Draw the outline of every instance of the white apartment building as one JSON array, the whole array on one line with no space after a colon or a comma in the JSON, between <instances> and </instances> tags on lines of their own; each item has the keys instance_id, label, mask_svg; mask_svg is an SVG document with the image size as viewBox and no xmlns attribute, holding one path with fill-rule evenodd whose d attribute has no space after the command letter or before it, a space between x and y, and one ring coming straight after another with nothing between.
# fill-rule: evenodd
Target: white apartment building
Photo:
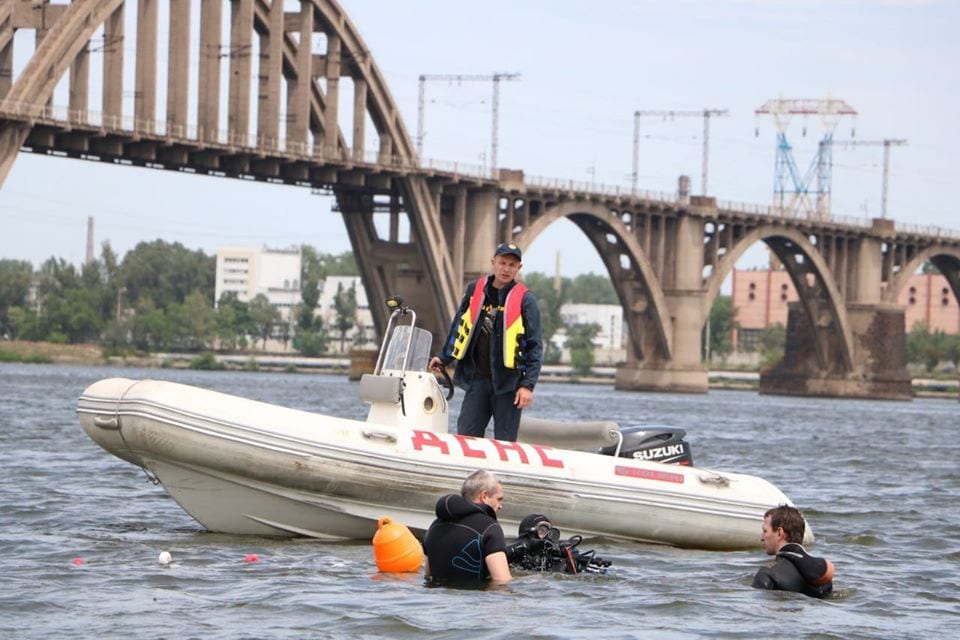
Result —
<instances>
[{"instance_id":1,"label":"white apartment building","mask_svg":"<svg viewBox=\"0 0 960 640\"><path fill-rule=\"evenodd\" d=\"M301 269L301 256L299 248L281 249L236 247L218 249L216 261L215 306L225 292L236 292L239 301L248 303L259 294L265 294L272 305L279 310L285 320L291 320L294 309L301 301L300 285Z\"/></svg>"},{"instance_id":2,"label":"white apartment building","mask_svg":"<svg viewBox=\"0 0 960 640\"><path fill-rule=\"evenodd\" d=\"M335 301L339 289L346 293L351 287L355 289L357 308L356 325L346 332L345 350L355 347L366 348L376 347L378 343L376 332L365 289L359 276L330 276L320 283L320 294L315 314L322 318L326 330L328 350L338 352L340 348L340 335L336 328L337 316Z\"/></svg>"},{"instance_id":3,"label":"white apartment building","mask_svg":"<svg viewBox=\"0 0 960 640\"><path fill-rule=\"evenodd\" d=\"M622 307L618 305L566 303L560 307L561 322L566 326L571 326L595 323L599 326L600 330L593 340L595 351L595 364L600 365L614 364L626 360L626 351L624 345L624 324ZM566 347L566 332L563 327L554 335L553 342L561 351L561 361L569 362L569 351Z\"/></svg>"}]
</instances>

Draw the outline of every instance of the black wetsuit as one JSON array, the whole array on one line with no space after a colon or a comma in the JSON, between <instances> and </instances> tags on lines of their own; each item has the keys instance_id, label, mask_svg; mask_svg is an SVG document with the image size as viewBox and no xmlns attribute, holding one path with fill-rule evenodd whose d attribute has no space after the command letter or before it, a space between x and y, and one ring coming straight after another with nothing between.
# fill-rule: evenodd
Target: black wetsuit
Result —
<instances>
[{"instance_id":1,"label":"black wetsuit","mask_svg":"<svg viewBox=\"0 0 960 640\"><path fill-rule=\"evenodd\" d=\"M758 570L753 580L752 587L756 588L797 592L812 597L824 597L832 592L832 580L826 578L828 571L832 576L832 567L826 559L810 556L800 544L788 543L779 550L773 563Z\"/></svg>"},{"instance_id":2,"label":"black wetsuit","mask_svg":"<svg viewBox=\"0 0 960 640\"><path fill-rule=\"evenodd\" d=\"M458 586L481 586L491 578L484 558L492 553L505 551L506 547L504 533L497 521L495 511L487 505L472 503L456 493L441 497L436 506L437 519L431 525L424 539L423 546L428 559L431 583Z\"/></svg>"}]
</instances>

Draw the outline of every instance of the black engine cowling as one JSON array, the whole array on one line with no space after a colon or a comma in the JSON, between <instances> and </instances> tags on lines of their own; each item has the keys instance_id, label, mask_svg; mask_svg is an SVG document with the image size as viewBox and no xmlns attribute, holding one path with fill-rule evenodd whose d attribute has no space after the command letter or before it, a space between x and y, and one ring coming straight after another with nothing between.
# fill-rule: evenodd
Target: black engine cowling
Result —
<instances>
[{"instance_id":1,"label":"black engine cowling","mask_svg":"<svg viewBox=\"0 0 960 640\"><path fill-rule=\"evenodd\" d=\"M693 466L692 453L689 444L684 439L686 434L684 429L675 427L656 425L638 425L640 426L621 427L620 432L623 439L618 456L642 460ZM601 449L600 453L607 455L615 455L617 446L610 446Z\"/></svg>"}]
</instances>

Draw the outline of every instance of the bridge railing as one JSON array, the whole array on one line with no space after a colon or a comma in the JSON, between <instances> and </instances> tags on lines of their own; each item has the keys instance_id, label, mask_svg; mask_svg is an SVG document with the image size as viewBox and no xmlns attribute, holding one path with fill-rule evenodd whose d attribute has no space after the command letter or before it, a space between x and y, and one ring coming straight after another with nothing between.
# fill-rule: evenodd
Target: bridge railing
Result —
<instances>
[{"instance_id":1,"label":"bridge railing","mask_svg":"<svg viewBox=\"0 0 960 640\"><path fill-rule=\"evenodd\" d=\"M0 103L0 115L13 119L56 125L90 126L112 133L127 135L136 133L160 136L172 141L190 145L227 145L261 153L282 154L307 161L361 164L373 167L386 167L405 172L417 172L426 169L448 174L465 176L494 181L497 173L491 167L431 159L406 158L394 155L385 156L377 150L358 151L252 133L237 133L224 129L210 130L196 124L182 125L162 120L139 119L128 115L118 116L92 110L73 110L62 106L25 103L5 100Z\"/></svg>"},{"instance_id":2,"label":"bridge railing","mask_svg":"<svg viewBox=\"0 0 960 640\"><path fill-rule=\"evenodd\" d=\"M736 211L759 215L776 216L779 210L778 208L771 205L764 205L756 203L749 203L721 200L717 200L716 205L718 210Z\"/></svg>"},{"instance_id":3,"label":"bridge railing","mask_svg":"<svg viewBox=\"0 0 960 640\"><path fill-rule=\"evenodd\" d=\"M197 124L181 125L162 120L137 119L128 115L113 115L91 110L74 110L61 106L1 100L0 117L32 123L38 122L61 127L86 126L121 135L142 134L154 135L189 146L204 145L225 145L258 154L279 154L309 162L368 166L372 168L387 168L406 173L429 171L492 181L497 181L499 171L495 168L456 162L385 155L376 150L353 150L250 133L235 133L225 129L207 130ZM537 176L524 176L524 186L587 196L633 198L676 205L681 200L678 194L577 180ZM760 215L786 220L808 219L806 214L772 205L717 200L717 210ZM953 240L960 239L960 232L932 225L911 225L897 222L896 229L901 232ZM815 222L870 229L874 221L870 218L831 214Z\"/></svg>"},{"instance_id":4,"label":"bridge railing","mask_svg":"<svg viewBox=\"0 0 960 640\"><path fill-rule=\"evenodd\" d=\"M898 222L896 226L897 231L905 233L914 234L922 236L933 236L947 239L960 240L960 230L953 230L931 225L924 225L902 224Z\"/></svg>"},{"instance_id":5,"label":"bridge railing","mask_svg":"<svg viewBox=\"0 0 960 640\"><path fill-rule=\"evenodd\" d=\"M664 192L645 190L636 190L629 187L618 185L599 184L592 182L541 176L525 176L524 181L527 186L540 189L590 194L599 196L628 197L671 203L679 202L679 195Z\"/></svg>"},{"instance_id":6,"label":"bridge railing","mask_svg":"<svg viewBox=\"0 0 960 640\"><path fill-rule=\"evenodd\" d=\"M810 218L805 212L795 209L789 209L774 205L763 205L755 203L750 203L727 201L717 201L717 209L727 211L739 213L748 213L790 221L811 220L821 223L839 225L848 227L871 228L873 223L872 218L834 214L821 218Z\"/></svg>"}]
</instances>

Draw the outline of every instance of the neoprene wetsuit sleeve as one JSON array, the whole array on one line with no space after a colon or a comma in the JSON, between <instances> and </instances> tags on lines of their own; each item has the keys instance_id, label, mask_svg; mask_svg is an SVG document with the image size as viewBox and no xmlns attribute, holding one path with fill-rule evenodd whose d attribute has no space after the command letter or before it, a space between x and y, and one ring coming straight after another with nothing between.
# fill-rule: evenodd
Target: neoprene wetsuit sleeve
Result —
<instances>
[{"instance_id":1,"label":"neoprene wetsuit sleeve","mask_svg":"<svg viewBox=\"0 0 960 640\"><path fill-rule=\"evenodd\" d=\"M751 585L753 588L773 590L778 588L776 583L766 567L759 569L756 574Z\"/></svg>"},{"instance_id":2,"label":"neoprene wetsuit sleeve","mask_svg":"<svg viewBox=\"0 0 960 640\"><path fill-rule=\"evenodd\" d=\"M493 524L485 530L482 536L482 547L484 551L484 556L501 551L505 552L507 547L503 530L499 524Z\"/></svg>"}]
</instances>

